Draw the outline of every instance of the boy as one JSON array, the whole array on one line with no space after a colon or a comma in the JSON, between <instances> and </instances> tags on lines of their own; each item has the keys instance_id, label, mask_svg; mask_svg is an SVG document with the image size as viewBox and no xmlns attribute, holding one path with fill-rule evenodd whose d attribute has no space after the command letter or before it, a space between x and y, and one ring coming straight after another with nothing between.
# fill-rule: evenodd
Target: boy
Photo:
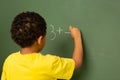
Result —
<instances>
[{"instance_id":1,"label":"boy","mask_svg":"<svg viewBox=\"0 0 120 80\"><path fill-rule=\"evenodd\" d=\"M38 14L39 13L31 12L24 12L19 14L14 18L10 32L11 30L11 36L14 41L21 47L21 50L10 55L8 57L5 61L3 66L3 70L1 80L49 80L66 79L70 79L72 76L74 70L76 67L76 69L80 67L82 63L83 52L82 45L81 35L80 30L74 27L69 27L69 29L71 33L71 35L74 41L74 49L72 58L63 58L61 57L48 54L47 55L43 55L40 53L39 53L43 48L45 44L46 38L46 23L43 17Z\"/></svg>"}]
</instances>

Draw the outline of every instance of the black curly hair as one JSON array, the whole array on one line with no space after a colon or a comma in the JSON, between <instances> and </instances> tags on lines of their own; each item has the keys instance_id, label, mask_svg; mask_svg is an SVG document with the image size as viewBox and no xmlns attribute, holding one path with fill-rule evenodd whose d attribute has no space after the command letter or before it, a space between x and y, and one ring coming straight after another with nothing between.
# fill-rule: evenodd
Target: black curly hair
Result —
<instances>
[{"instance_id":1,"label":"black curly hair","mask_svg":"<svg viewBox=\"0 0 120 80\"><path fill-rule=\"evenodd\" d=\"M46 30L47 26L46 28L46 23L44 19L40 14L33 12L23 12L19 14L14 18L14 19L11 26L11 31L10 29L12 39L20 46L23 48L26 47L30 46L37 40L39 36L43 36L43 38L46 34Z\"/></svg>"}]
</instances>

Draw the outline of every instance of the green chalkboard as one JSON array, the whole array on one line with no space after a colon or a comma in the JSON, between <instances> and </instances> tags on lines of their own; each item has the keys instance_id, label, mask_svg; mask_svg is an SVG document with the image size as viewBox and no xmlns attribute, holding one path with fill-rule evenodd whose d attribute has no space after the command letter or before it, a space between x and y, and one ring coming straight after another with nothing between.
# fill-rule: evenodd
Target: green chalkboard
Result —
<instances>
[{"instance_id":1,"label":"green chalkboard","mask_svg":"<svg viewBox=\"0 0 120 80\"><path fill-rule=\"evenodd\" d=\"M47 30L47 40L46 45L43 51L42 51L44 54L49 53L63 57L70 57L72 56L73 46L73 41L71 37L70 36L69 31L68 29L69 25L77 26L81 30L82 34L84 51L84 59L82 67L80 69L76 70L71 80L120 80L120 50L120 0L1 0L0 3L0 73L1 73L3 62L8 55L12 52L14 52L20 49L20 47L15 44L11 39L9 29L10 31L10 26L14 16L15 16L19 13L25 11L33 11L38 13L42 15L46 20L48 29Z\"/></svg>"}]
</instances>

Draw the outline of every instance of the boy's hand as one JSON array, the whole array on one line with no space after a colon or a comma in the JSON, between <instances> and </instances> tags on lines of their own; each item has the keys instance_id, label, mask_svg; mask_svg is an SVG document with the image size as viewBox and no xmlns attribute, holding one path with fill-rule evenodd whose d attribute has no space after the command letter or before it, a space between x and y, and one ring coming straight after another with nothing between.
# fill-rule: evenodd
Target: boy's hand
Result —
<instances>
[{"instance_id":1,"label":"boy's hand","mask_svg":"<svg viewBox=\"0 0 120 80\"><path fill-rule=\"evenodd\" d=\"M71 26L69 27L70 33L73 39L80 38L81 37L81 33L79 29L75 27Z\"/></svg>"},{"instance_id":2,"label":"boy's hand","mask_svg":"<svg viewBox=\"0 0 120 80\"><path fill-rule=\"evenodd\" d=\"M70 32L71 35L74 40L74 47L73 56L72 57L75 62L75 67L76 69L80 67L82 64L83 51L82 44L81 33L79 29L75 27L70 26L69 28Z\"/></svg>"}]
</instances>

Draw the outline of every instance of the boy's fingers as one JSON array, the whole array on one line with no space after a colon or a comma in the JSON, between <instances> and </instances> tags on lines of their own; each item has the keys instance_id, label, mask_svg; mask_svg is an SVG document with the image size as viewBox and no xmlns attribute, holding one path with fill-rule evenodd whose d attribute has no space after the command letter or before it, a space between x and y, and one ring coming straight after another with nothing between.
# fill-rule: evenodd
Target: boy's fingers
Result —
<instances>
[{"instance_id":1,"label":"boy's fingers","mask_svg":"<svg viewBox=\"0 0 120 80\"><path fill-rule=\"evenodd\" d=\"M69 27L70 32L71 30L71 29L74 27L70 26Z\"/></svg>"}]
</instances>

